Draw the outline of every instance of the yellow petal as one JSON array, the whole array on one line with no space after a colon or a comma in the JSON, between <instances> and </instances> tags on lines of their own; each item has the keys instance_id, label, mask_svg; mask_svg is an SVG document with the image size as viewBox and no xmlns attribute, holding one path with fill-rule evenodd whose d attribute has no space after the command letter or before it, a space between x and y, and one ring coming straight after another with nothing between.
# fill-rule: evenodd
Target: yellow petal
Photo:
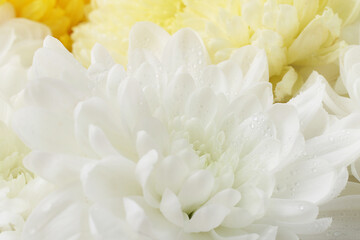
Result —
<instances>
[{"instance_id":1,"label":"yellow petal","mask_svg":"<svg viewBox=\"0 0 360 240\"><path fill-rule=\"evenodd\" d=\"M326 9L322 15L317 17L309 23L309 24L294 41L288 50L288 59L289 63L298 64L303 63L310 56L314 55L314 53L319 51L322 47L329 47L333 42L340 35L341 19L336 15L335 15L331 9Z\"/></svg>"},{"instance_id":2,"label":"yellow petal","mask_svg":"<svg viewBox=\"0 0 360 240\"><path fill-rule=\"evenodd\" d=\"M302 79L296 72L292 67L288 67L286 68L285 68L281 76L275 77L270 81L272 82L276 81L280 79L281 79L276 85L275 90L274 88L275 101L278 102L285 102L289 100L300 88L303 83Z\"/></svg>"},{"instance_id":3,"label":"yellow petal","mask_svg":"<svg viewBox=\"0 0 360 240\"><path fill-rule=\"evenodd\" d=\"M347 25L355 21L355 19L359 17L360 11L360 1L356 0L329 0L328 2L328 6L332 8L339 16L343 21L343 25Z\"/></svg>"}]
</instances>

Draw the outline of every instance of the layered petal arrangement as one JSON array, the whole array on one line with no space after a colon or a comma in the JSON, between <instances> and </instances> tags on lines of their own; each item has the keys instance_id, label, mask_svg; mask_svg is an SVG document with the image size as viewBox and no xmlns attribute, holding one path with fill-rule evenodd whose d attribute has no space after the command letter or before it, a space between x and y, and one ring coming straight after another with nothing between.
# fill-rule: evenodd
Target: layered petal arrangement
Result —
<instances>
[{"instance_id":1,"label":"layered petal arrangement","mask_svg":"<svg viewBox=\"0 0 360 240\"><path fill-rule=\"evenodd\" d=\"M274 86L275 101L288 101L299 90L303 83L314 69L322 72L333 85L338 76L337 63L340 49L346 45L346 41L342 40L341 33L343 28L355 22L360 13L360 1L324 0L319 1L307 0L277 0L211 0L197 0L169 1L159 0L152 3L147 0L140 0L133 3L126 1L94 1L96 6L89 16L89 22L76 27L73 35L75 56L87 67L90 62L90 50L97 41L108 48L117 62L124 64L127 59L128 33L132 25L137 21L151 21L162 25L170 34L184 27L191 27L200 34L208 50L213 63L217 63L230 58L234 51L241 46L252 45L265 49L267 53L271 81ZM343 34L345 40L353 40L358 33L359 22Z\"/></svg>"},{"instance_id":2,"label":"layered petal arrangement","mask_svg":"<svg viewBox=\"0 0 360 240\"><path fill-rule=\"evenodd\" d=\"M5 4L0 6L0 109L0 239L9 240L20 239L24 223L32 209L41 199L45 195L50 191L51 185L47 183L42 179L36 177L22 165L22 160L30 150L24 145L7 125L9 122L14 108L19 101L21 92L25 86L27 78L27 72L32 63L32 58L36 49L42 46L42 41L50 32L47 26L24 19L14 18L14 10L10 4Z\"/></svg>"},{"instance_id":3,"label":"layered petal arrangement","mask_svg":"<svg viewBox=\"0 0 360 240\"><path fill-rule=\"evenodd\" d=\"M25 106L15 113L12 124L14 130L27 146L33 150L23 161L27 168L55 185L56 190L37 206L24 226L23 240L59 239L164 239L215 239L219 240L248 239L329 239L329 233L336 237L338 233L326 232L332 221L332 214L337 208L336 201L343 202L347 199L335 199L344 188L348 179L347 167L360 156L360 129L353 129L352 124L359 121L360 115L351 114L339 120L325 111L322 104L327 95L326 87L320 75L313 73L310 78L311 86L286 104L274 104L265 51L253 46L242 47L235 51L229 59L216 65L210 65L211 59L199 35L190 29L183 29L170 36L165 30L151 23L145 22L135 24L130 34L127 70L115 63L108 52L100 45L95 45L91 54L91 65L87 70L55 39L49 37L45 39L43 48L37 51L29 75L29 82L24 94Z\"/></svg>"},{"instance_id":4,"label":"layered petal arrangement","mask_svg":"<svg viewBox=\"0 0 360 240\"><path fill-rule=\"evenodd\" d=\"M340 68L341 76L342 83L346 91L346 96L341 96L334 92L328 85L329 98L324 100L324 103L327 107L329 112L331 112L340 118L346 117L352 113L360 113L360 90L359 86L360 82L360 45L354 45L349 47L348 47L341 58L340 64ZM352 166L352 173L355 178L360 182L360 161L356 161ZM352 124L355 129L360 129L360 125L357 121Z\"/></svg>"},{"instance_id":5,"label":"layered petal arrangement","mask_svg":"<svg viewBox=\"0 0 360 240\"><path fill-rule=\"evenodd\" d=\"M72 27L83 21L85 17L86 7L89 2L88 0L24 0L6 0L4 1L13 4L16 11L16 16L18 17L30 19L30 20L42 23L48 26L51 30L53 35L57 38L69 49L71 49L72 41L71 43L70 35L72 31Z\"/></svg>"}]
</instances>

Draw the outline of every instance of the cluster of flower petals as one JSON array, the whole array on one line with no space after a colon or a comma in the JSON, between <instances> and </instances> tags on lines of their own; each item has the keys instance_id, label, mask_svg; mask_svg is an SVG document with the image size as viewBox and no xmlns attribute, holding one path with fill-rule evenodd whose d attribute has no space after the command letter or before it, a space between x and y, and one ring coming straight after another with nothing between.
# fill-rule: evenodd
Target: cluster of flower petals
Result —
<instances>
[{"instance_id":1,"label":"cluster of flower petals","mask_svg":"<svg viewBox=\"0 0 360 240\"><path fill-rule=\"evenodd\" d=\"M15 18L14 10L10 4L6 3L0 6L0 115L0 239L9 240L13 240L20 239L23 227L26 220L33 208L41 199L45 195L49 192L51 187L42 179L36 177L23 166L22 160L30 151L17 137L8 125L15 107L20 101L21 97L21 93L26 83L28 69L32 63L32 58L36 49L41 48L43 39L50 33L48 28L41 24L24 19Z\"/></svg>"},{"instance_id":2,"label":"cluster of flower petals","mask_svg":"<svg viewBox=\"0 0 360 240\"><path fill-rule=\"evenodd\" d=\"M172 1L158 0L152 2L148 0L124 1L107 1L93 0L95 6L89 14L89 20L83 24L74 28L74 55L87 67L90 63L90 51L96 42L100 43L107 48L118 63L125 64L127 60L128 38L129 31L136 21L152 21L165 28L170 34L182 28L190 27L199 33L203 40L213 63L218 63L229 58L239 47L251 45L266 49L269 66L270 80L274 87L275 101L286 102L294 96L314 69L326 75L327 80L333 85L339 75L337 64L339 54L342 48L359 36L360 14L360 1L326 0L197 0Z\"/></svg>"},{"instance_id":3,"label":"cluster of flower petals","mask_svg":"<svg viewBox=\"0 0 360 240\"><path fill-rule=\"evenodd\" d=\"M319 74L313 73L308 81L310 86L289 102L273 104L272 88L265 51L251 45L237 49L228 60L212 65L204 44L197 33L185 28L171 36L163 29L149 22L135 24L130 33L127 67L116 64L102 45L95 45L91 53L91 65L87 70L56 40L50 37L45 39L43 48L36 52L29 74L28 84L24 93L25 105L14 114L12 125L16 133L32 151L23 161L27 168L55 185L56 191L47 197L33 210L24 226L23 240L57 239L213 239L219 240L242 239L290 240L300 239L325 239L342 224L332 224L332 216L343 210L339 205L359 198L349 197L335 198L343 191L348 180L347 167L360 157L360 129L354 129L354 124L360 120L360 115L354 113L340 119L328 114L323 106L323 100L328 97L327 86ZM335 223L342 223L341 219L334 217Z\"/></svg>"}]
</instances>

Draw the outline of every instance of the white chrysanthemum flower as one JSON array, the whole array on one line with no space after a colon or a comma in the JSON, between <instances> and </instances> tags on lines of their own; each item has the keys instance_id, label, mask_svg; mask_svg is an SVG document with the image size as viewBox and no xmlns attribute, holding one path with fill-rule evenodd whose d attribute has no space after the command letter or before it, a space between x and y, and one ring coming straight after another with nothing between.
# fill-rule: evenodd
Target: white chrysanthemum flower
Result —
<instances>
[{"instance_id":1,"label":"white chrysanthemum flower","mask_svg":"<svg viewBox=\"0 0 360 240\"><path fill-rule=\"evenodd\" d=\"M131 32L127 72L122 66L114 64L110 56L99 44L92 50L92 65L86 71L56 39L47 38L42 49L36 53L25 95L28 105L15 113L13 127L23 141L33 150L24 161L28 168L56 185L58 190L48 197L34 210L25 224L23 236L24 240L61 239L218 239L280 239L289 240L321 233L331 225L331 217L318 218L319 206L337 196L345 186L348 177L347 166L360 155L360 131L346 131L346 123L360 118L354 114L339 122L330 118L321 106L325 87L319 81L288 104L273 104L271 85L268 81L268 69L265 52L252 46L241 48L228 60L217 65L208 65L209 57L201 40L192 30L184 29L170 37L164 30L150 23L137 23Z\"/></svg>"},{"instance_id":2,"label":"white chrysanthemum flower","mask_svg":"<svg viewBox=\"0 0 360 240\"><path fill-rule=\"evenodd\" d=\"M14 12L10 4L5 4L0 6L0 106L0 239L9 240L20 239L22 229L25 221L32 209L50 189L50 185L40 178L37 178L24 167L22 163L23 158L30 150L23 144L6 124L11 117L13 107L25 85L28 69L31 65L33 56L36 49L42 46L42 41L49 32L48 28L42 25L27 20L14 18Z\"/></svg>"}]
</instances>

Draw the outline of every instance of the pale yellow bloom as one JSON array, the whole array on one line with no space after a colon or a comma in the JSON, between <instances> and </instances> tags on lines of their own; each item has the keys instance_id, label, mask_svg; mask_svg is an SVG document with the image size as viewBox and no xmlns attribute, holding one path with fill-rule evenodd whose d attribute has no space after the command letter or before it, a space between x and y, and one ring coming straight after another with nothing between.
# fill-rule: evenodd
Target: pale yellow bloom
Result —
<instances>
[{"instance_id":1,"label":"pale yellow bloom","mask_svg":"<svg viewBox=\"0 0 360 240\"><path fill-rule=\"evenodd\" d=\"M177 13L181 12L184 6L181 0L107 0L92 0L92 9L88 17L89 21L74 28L74 32L72 36L74 41L73 46L73 52L83 65L90 66L90 52L94 44L98 42L105 46L112 54L116 61L122 64L126 64L128 44L128 38L131 27L138 21L151 21L161 26L170 32Z\"/></svg>"},{"instance_id":2,"label":"pale yellow bloom","mask_svg":"<svg viewBox=\"0 0 360 240\"><path fill-rule=\"evenodd\" d=\"M81 21L84 20L84 14L86 5L90 0L4 0L0 2L10 2L14 7L16 11L16 16L29 19L35 21L43 23L50 27L53 36L57 38L69 49L71 49L71 42L70 35L72 31L72 27L76 25Z\"/></svg>"},{"instance_id":3,"label":"pale yellow bloom","mask_svg":"<svg viewBox=\"0 0 360 240\"><path fill-rule=\"evenodd\" d=\"M93 10L89 16L89 22L76 27L73 35L74 43L73 47L75 56L85 65L90 65L90 50L95 42L99 42L111 51L117 61L124 65L127 53L129 28L137 21L152 21L160 25L171 33L184 27L190 27L196 30L202 37L214 63L228 59L235 49L250 44L263 48L267 51L271 81L274 85L274 90L277 101L286 101L298 90L312 70L318 70L334 80L338 77L338 72L333 70L341 48L347 43L339 37L343 27L352 23L360 15L360 1L350 0L210 0L177 0L173 1L163 0L152 1L148 0L126 1L117 1L93 0Z\"/></svg>"}]
</instances>

